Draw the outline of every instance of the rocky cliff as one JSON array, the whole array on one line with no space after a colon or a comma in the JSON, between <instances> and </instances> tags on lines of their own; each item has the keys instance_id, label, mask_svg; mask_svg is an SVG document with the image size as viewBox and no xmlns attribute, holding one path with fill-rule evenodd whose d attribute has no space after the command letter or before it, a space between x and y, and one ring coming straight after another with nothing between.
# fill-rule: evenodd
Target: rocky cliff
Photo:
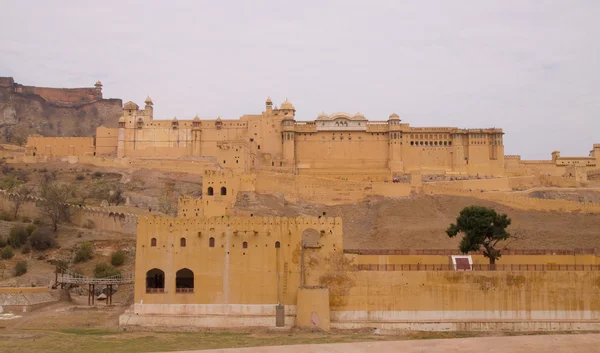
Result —
<instances>
[{"instance_id":1,"label":"rocky cliff","mask_svg":"<svg viewBox=\"0 0 600 353\"><path fill-rule=\"evenodd\" d=\"M122 113L122 99L103 99L102 94L102 84L98 81L94 87L86 88L53 88L26 86L14 82L12 77L0 77L0 143L24 144L28 135L35 134L46 136L94 136L96 128L101 125L108 127L117 127L118 120Z\"/></svg>"}]
</instances>

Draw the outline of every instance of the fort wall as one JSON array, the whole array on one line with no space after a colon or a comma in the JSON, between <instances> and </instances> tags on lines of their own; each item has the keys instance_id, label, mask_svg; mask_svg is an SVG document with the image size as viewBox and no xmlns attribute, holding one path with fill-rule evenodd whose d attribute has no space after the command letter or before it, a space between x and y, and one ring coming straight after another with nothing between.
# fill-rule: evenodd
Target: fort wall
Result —
<instances>
[{"instance_id":1,"label":"fort wall","mask_svg":"<svg viewBox=\"0 0 600 353\"><path fill-rule=\"evenodd\" d=\"M327 268L323 266L317 267L317 261L322 263L334 253L343 252L341 218L229 217L200 217L194 218L140 217L137 230L135 304L232 304L273 305L277 304L296 305L296 290L301 282L301 239L310 242L313 247L304 251L306 266L303 282L307 285L318 285L320 276ZM194 286L192 291L180 292L176 290L177 271L187 268L193 272ZM147 291L145 278L154 268L164 272L164 291Z\"/></svg>"},{"instance_id":2,"label":"fort wall","mask_svg":"<svg viewBox=\"0 0 600 353\"><path fill-rule=\"evenodd\" d=\"M39 155L48 156L93 156L96 150L95 143L95 139L92 137L53 137L31 136L27 138L27 148L28 154L35 156Z\"/></svg>"},{"instance_id":3,"label":"fort wall","mask_svg":"<svg viewBox=\"0 0 600 353\"><path fill-rule=\"evenodd\" d=\"M135 234L137 222L137 216L129 213L117 212L107 209L95 207L81 206L82 207L73 205L74 211L71 222L78 226L129 234ZM35 204L42 199L32 196L27 196L19 209L19 216L25 215L31 218L38 218L42 216ZM0 189L0 210L12 214L14 204L12 200L18 195L9 193Z\"/></svg>"},{"instance_id":4,"label":"fort wall","mask_svg":"<svg viewBox=\"0 0 600 353\"><path fill-rule=\"evenodd\" d=\"M102 99L102 93L95 88L58 88L42 87L18 85L16 88L16 92L24 94L34 94L43 98L47 101L65 104L74 104L87 103L96 100Z\"/></svg>"},{"instance_id":5,"label":"fort wall","mask_svg":"<svg viewBox=\"0 0 600 353\"><path fill-rule=\"evenodd\" d=\"M455 330L460 328L481 329L491 328L493 323L512 321L515 329L517 322L529 322L534 330L547 329L551 326L539 322L552 321L558 326L564 321L571 320L581 323L600 320L600 305L595 298L600 280L600 273L587 271L492 271L488 272L422 271L359 271L354 274L355 284L348 293L332 300L331 324L333 328L353 328L372 327L389 329L415 327L426 327L425 323L432 321L442 325L430 326L438 329ZM482 320L491 325L475 325Z\"/></svg>"}]
</instances>

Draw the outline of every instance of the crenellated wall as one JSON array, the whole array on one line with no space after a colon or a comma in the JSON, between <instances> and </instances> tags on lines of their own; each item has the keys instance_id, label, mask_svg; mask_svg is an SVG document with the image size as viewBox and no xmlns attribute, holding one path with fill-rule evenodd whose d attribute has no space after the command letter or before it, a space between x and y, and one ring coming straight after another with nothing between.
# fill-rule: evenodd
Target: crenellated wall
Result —
<instances>
[{"instance_id":1,"label":"crenellated wall","mask_svg":"<svg viewBox=\"0 0 600 353\"><path fill-rule=\"evenodd\" d=\"M135 234L137 222L137 216L133 214L113 211L109 209L94 207L71 205L74 210L71 222L76 225L83 227L87 227L102 230L131 234ZM31 218L38 218L43 216L39 211L36 205L41 199L33 196L27 196L20 207L19 216L25 215ZM0 210L13 214L13 198L20 197L16 194L9 193L4 190L0 190Z\"/></svg>"}]
</instances>

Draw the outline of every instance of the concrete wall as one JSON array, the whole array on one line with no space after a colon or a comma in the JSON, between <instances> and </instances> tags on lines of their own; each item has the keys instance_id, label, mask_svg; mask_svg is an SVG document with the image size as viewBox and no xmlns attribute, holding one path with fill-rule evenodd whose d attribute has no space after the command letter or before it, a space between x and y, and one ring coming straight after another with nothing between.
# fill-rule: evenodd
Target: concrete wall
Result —
<instances>
[{"instance_id":1,"label":"concrete wall","mask_svg":"<svg viewBox=\"0 0 600 353\"><path fill-rule=\"evenodd\" d=\"M60 290L50 290L46 287L0 287L0 313L7 312L29 312L42 307L56 302L61 298L61 294Z\"/></svg>"}]
</instances>

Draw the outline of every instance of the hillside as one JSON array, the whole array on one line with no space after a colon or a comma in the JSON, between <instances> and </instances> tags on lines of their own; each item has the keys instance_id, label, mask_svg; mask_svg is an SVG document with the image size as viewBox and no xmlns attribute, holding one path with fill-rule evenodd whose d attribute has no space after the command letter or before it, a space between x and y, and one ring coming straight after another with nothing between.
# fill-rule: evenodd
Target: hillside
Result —
<instances>
[{"instance_id":1,"label":"hillside","mask_svg":"<svg viewBox=\"0 0 600 353\"><path fill-rule=\"evenodd\" d=\"M108 127L117 127L118 118L122 115L122 101L118 99L102 99L101 89L87 88L76 89L46 88L18 85L10 78L0 77L0 143L4 142L23 145L28 135L39 134L46 136L93 136L97 127L101 125Z\"/></svg>"},{"instance_id":2,"label":"hillside","mask_svg":"<svg viewBox=\"0 0 600 353\"><path fill-rule=\"evenodd\" d=\"M512 221L509 231L519 238L508 246L513 249L560 249L593 248L600 250L600 214L587 214L529 211L518 210L491 202L474 198L439 195L418 195L402 199L378 198L355 204L332 206L317 205L302 203L289 203L279 196L244 193L239 195L236 205L236 210L252 213L257 216L321 216L324 211L327 217L343 217L344 239L344 249L457 249L458 240L447 238L444 231L456 218L461 209L467 206L476 205L491 207L500 212L508 214Z\"/></svg>"}]
</instances>

